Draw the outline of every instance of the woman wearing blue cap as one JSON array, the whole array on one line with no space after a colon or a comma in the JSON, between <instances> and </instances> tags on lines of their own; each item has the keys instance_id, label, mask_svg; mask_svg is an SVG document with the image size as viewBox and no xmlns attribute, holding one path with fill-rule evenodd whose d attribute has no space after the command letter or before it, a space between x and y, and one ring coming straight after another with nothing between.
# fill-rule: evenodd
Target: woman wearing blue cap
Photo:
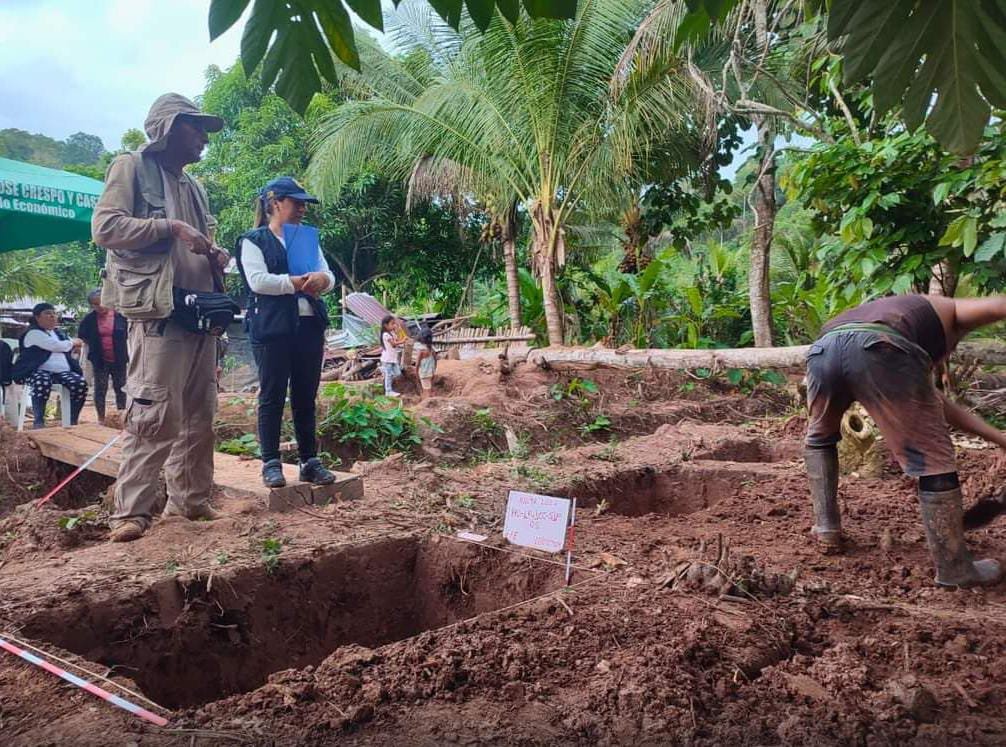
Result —
<instances>
[{"instance_id":1,"label":"woman wearing blue cap","mask_svg":"<svg viewBox=\"0 0 1006 747\"><path fill-rule=\"evenodd\" d=\"M331 484L335 478L317 459L316 426L316 397L319 385L328 315L320 295L332 289L334 278L319 248L307 264L315 269L291 271L291 264L305 265L300 252L294 257L292 243L302 248L304 238L316 237L316 230L302 223L307 204L319 202L290 176L271 180L261 191L256 204L256 227L238 240L235 255L237 265L249 294L246 324L259 374L258 432L263 464L263 482L268 488L285 486L279 450L281 424L288 387L300 464L300 480L316 484Z\"/></svg>"}]
</instances>

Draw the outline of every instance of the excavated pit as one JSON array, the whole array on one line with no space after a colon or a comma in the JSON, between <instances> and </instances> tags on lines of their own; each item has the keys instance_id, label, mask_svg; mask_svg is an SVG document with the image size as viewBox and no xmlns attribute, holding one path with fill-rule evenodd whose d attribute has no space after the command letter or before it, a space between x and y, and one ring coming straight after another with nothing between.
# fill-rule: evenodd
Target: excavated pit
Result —
<instances>
[{"instance_id":1,"label":"excavated pit","mask_svg":"<svg viewBox=\"0 0 1006 747\"><path fill-rule=\"evenodd\" d=\"M559 494L577 497L579 506L592 509L603 502L606 512L627 516L639 516L650 514L673 516L686 515L707 509L763 481L771 481L778 478L778 470L774 465L745 462L696 461L677 464L663 469L651 466L618 471L611 475L592 481L580 481Z\"/></svg>"},{"instance_id":2,"label":"excavated pit","mask_svg":"<svg viewBox=\"0 0 1006 747\"><path fill-rule=\"evenodd\" d=\"M375 647L528 599L561 586L561 569L447 539L405 536L321 552L314 557L281 561L271 573L262 565L215 571L213 575L171 577L140 592L101 593L84 590L77 595L54 601L49 609L30 616L22 630L23 635L56 644L132 679L149 698L169 708L194 706L260 687L276 671L318 664L339 647L349 644Z\"/></svg>"}]
</instances>

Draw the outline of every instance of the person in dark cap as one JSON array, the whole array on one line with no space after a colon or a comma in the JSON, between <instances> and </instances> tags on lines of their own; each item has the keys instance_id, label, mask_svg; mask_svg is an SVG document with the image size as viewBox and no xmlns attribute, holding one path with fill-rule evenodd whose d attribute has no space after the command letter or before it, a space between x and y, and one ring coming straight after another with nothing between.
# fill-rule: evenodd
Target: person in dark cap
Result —
<instances>
[{"instance_id":1,"label":"person in dark cap","mask_svg":"<svg viewBox=\"0 0 1006 747\"><path fill-rule=\"evenodd\" d=\"M113 541L137 540L151 524L159 492L159 474L163 468L169 498L163 515L179 515L192 520L218 518L209 503L213 486L214 420L216 405L216 337L190 331L172 317L175 289L205 293L220 289L222 269L230 259L227 253L214 245L210 237L215 225L203 187L183 170L198 161L211 133L223 129L221 118L202 113L191 100L172 92L154 101L144 125L149 141L137 151L117 156L108 170L104 190L92 217L93 240L107 250L100 305L120 312L129 322L129 356L123 456L115 492L115 509L111 519Z\"/></svg>"},{"instance_id":2,"label":"person in dark cap","mask_svg":"<svg viewBox=\"0 0 1006 747\"><path fill-rule=\"evenodd\" d=\"M261 449L263 483L268 487L281 487L286 484L279 452L280 429L288 390L299 456L301 480L315 484L331 484L336 477L317 458L316 424L316 398L320 380L324 348L324 332L329 323L326 307L320 296L334 287L334 278L319 248L311 247L313 259L310 269L292 275L287 240L302 224L307 204L319 202L291 177L281 177L267 183L256 199L255 228L239 238L235 252L237 265L249 296L246 324L259 374L258 434Z\"/></svg>"}]
</instances>

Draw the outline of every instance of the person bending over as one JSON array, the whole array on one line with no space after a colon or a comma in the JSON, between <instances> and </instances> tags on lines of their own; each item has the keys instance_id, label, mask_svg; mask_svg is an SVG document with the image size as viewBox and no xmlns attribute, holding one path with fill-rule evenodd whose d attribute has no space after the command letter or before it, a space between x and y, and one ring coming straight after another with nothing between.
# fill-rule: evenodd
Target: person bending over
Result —
<instances>
[{"instance_id":1,"label":"person bending over","mask_svg":"<svg viewBox=\"0 0 1006 747\"><path fill-rule=\"evenodd\" d=\"M806 358L809 419L805 443L805 459L813 502L814 524L812 531L826 549L839 549L843 542L837 494L839 465L837 450L843 413L858 400L874 420L905 474L918 479L918 498L929 549L936 569L935 583L942 586L992 585L1001 579L1001 565L994 559L974 560L963 541L962 496L950 432L951 426L983 438L1006 449L1006 435L939 392L934 385L933 368L949 356L965 333L1006 318L1006 296L955 299L938 296L902 295L871 301L837 316L824 326L822 335L810 347Z\"/></svg>"}]
</instances>

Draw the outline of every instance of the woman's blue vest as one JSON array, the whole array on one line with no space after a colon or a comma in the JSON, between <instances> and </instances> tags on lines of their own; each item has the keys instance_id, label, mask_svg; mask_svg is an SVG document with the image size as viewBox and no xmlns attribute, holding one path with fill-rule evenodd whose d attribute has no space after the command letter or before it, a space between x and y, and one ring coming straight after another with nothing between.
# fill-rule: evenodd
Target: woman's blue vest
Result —
<instances>
[{"instance_id":1,"label":"woman's blue vest","mask_svg":"<svg viewBox=\"0 0 1006 747\"><path fill-rule=\"evenodd\" d=\"M307 298L315 314L314 320L323 328L328 326L328 314L325 304L322 300L303 293L276 295L259 294L252 292L247 280L241 254L243 240L248 239L260 249L264 258L267 270L271 274L289 274L286 249L267 226L262 226L246 233L238 239L234 254L249 300L245 324L251 343L263 343L291 336L295 333L300 322L298 298Z\"/></svg>"}]
</instances>

